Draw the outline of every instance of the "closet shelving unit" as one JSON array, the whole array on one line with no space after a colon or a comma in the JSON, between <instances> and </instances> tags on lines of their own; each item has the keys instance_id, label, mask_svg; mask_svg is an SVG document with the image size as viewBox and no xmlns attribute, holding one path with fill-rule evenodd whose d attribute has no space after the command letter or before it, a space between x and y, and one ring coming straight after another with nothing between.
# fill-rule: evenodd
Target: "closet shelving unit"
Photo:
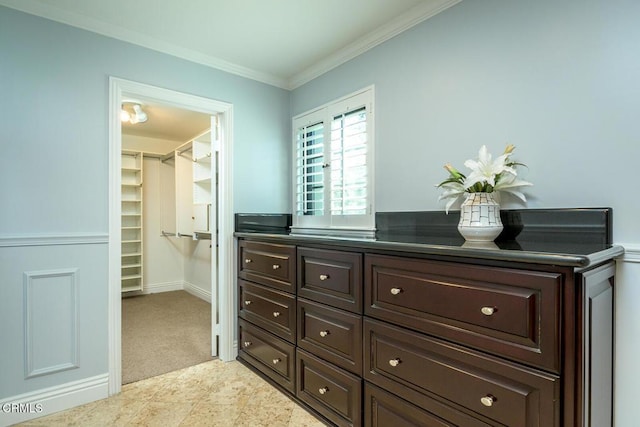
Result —
<instances>
[{"instance_id":1,"label":"closet shelving unit","mask_svg":"<svg viewBox=\"0 0 640 427\"><path fill-rule=\"evenodd\" d=\"M210 221L212 194L212 152L211 131L209 131L194 139L192 144L193 164L192 174L193 178L193 214L194 224L193 228L195 237L201 239L211 239Z\"/></svg>"},{"instance_id":2,"label":"closet shelving unit","mask_svg":"<svg viewBox=\"0 0 640 427\"><path fill-rule=\"evenodd\" d=\"M121 209L121 284L122 292L141 291L143 287L143 195L142 187L143 183L143 156L142 152L122 151L121 179L121 200L122 204Z\"/></svg>"}]
</instances>

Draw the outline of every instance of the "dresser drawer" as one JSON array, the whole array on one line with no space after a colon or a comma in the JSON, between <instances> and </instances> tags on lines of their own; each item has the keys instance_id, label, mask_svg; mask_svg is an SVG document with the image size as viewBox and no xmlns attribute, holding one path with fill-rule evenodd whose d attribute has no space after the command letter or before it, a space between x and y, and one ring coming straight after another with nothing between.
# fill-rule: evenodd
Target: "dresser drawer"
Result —
<instances>
[{"instance_id":1,"label":"dresser drawer","mask_svg":"<svg viewBox=\"0 0 640 427\"><path fill-rule=\"evenodd\" d=\"M425 396L420 396L415 404L409 402L368 383L365 383L364 392L364 425L374 427L452 427L456 426L465 427L489 427L491 425L476 419L464 413L451 408Z\"/></svg>"},{"instance_id":2,"label":"dresser drawer","mask_svg":"<svg viewBox=\"0 0 640 427\"><path fill-rule=\"evenodd\" d=\"M298 295L311 300L323 303L339 308L357 313L362 313L362 254L350 252L304 248L298 248Z\"/></svg>"},{"instance_id":3,"label":"dresser drawer","mask_svg":"<svg viewBox=\"0 0 640 427\"><path fill-rule=\"evenodd\" d=\"M474 414L510 427L543 427L559 425L560 403L560 381L558 377L508 362L440 340L367 319L364 326L365 334L365 379L401 396L405 395L405 387L430 396L435 396L467 410Z\"/></svg>"},{"instance_id":4,"label":"dresser drawer","mask_svg":"<svg viewBox=\"0 0 640 427\"><path fill-rule=\"evenodd\" d=\"M239 293L239 315L240 317L253 323L290 342L295 344L296 334L296 307L295 296L290 294L263 286L255 284L238 279Z\"/></svg>"},{"instance_id":5,"label":"dresser drawer","mask_svg":"<svg viewBox=\"0 0 640 427\"><path fill-rule=\"evenodd\" d=\"M368 255L365 259L365 311L367 315L468 345L556 372L560 372L560 295L563 279L563 274L459 264L388 256Z\"/></svg>"},{"instance_id":6,"label":"dresser drawer","mask_svg":"<svg viewBox=\"0 0 640 427\"><path fill-rule=\"evenodd\" d=\"M296 396L338 426L361 426L362 394L361 378L336 367L298 348L296 355L297 375Z\"/></svg>"},{"instance_id":7,"label":"dresser drawer","mask_svg":"<svg viewBox=\"0 0 640 427\"><path fill-rule=\"evenodd\" d=\"M286 291L286 292L295 293L295 246L256 242L241 240L239 242L238 274L240 278L269 286Z\"/></svg>"},{"instance_id":8,"label":"dresser drawer","mask_svg":"<svg viewBox=\"0 0 640 427\"><path fill-rule=\"evenodd\" d=\"M358 375L362 374L362 317L357 315L302 299L298 299L298 327L297 342L298 346L326 360Z\"/></svg>"},{"instance_id":9,"label":"dresser drawer","mask_svg":"<svg viewBox=\"0 0 640 427\"><path fill-rule=\"evenodd\" d=\"M295 347L291 344L247 322L242 319L238 319L239 335L239 357L246 361L268 377L283 387L291 392L295 392Z\"/></svg>"}]
</instances>

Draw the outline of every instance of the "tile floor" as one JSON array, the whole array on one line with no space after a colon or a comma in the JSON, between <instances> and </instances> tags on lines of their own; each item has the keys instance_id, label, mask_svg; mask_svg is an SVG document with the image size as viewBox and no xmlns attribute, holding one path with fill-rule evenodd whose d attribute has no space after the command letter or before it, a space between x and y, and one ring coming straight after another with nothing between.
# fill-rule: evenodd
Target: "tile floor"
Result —
<instances>
[{"instance_id":1,"label":"tile floor","mask_svg":"<svg viewBox=\"0 0 640 427\"><path fill-rule=\"evenodd\" d=\"M125 385L120 394L75 408L23 423L19 426L78 426L83 427L100 426L160 426L164 427L179 426L214 426L234 427L238 426L299 427L321 427L325 425L279 391L237 361L225 363L215 360L170 373Z\"/></svg>"}]
</instances>

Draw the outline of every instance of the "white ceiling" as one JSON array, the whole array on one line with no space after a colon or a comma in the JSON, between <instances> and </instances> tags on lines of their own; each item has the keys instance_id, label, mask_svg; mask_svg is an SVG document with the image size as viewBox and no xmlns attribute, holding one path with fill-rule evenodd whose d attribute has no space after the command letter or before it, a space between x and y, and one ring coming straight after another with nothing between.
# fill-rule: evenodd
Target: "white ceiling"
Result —
<instances>
[{"instance_id":1,"label":"white ceiling","mask_svg":"<svg viewBox=\"0 0 640 427\"><path fill-rule=\"evenodd\" d=\"M462 0L158 0L0 0L2 5L136 44L287 89L292 89L310 80L457 3Z\"/></svg>"},{"instance_id":2,"label":"white ceiling","mask_svg":"<svg viewBox=\"0 0 640 427\"><path fill-rule=\"evenodd\" d=\"M282 88L293 89L366 51L457 3L462 0L96 0L0 0L1 5L135 44ZM123 134L186 142L207 128L211 117L198 113L178 110L168 106L140 100L149 117L147 122L134 125L123 124Z\"/></svg>"}]
</instances>

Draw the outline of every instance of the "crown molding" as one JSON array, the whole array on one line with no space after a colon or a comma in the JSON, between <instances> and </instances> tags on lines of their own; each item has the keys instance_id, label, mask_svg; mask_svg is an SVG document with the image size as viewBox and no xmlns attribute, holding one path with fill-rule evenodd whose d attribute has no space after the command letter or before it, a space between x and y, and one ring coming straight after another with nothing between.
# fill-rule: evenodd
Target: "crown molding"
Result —
<instances>
[{"instance_id":1,"label":"crown molding","mask_svg":"<svg viewBox=\"0 0 640 427\"><path fill-rule=\"evenodd\" d=\"M377 46L420 23L436 15L462 1L463 0L440 0L436 2L429 2L421 4L413 8L384 25L340 50L335 52L302 72L295 75L289 79L289 84L288 89L293 90L329 71Z\"/></svg>"},{"instance_id":2,"label":"crown molding","mask_svg":"<svg viewBox=\"0 0 640 427\"><path fill-rule=\"evenodd\" d=\"M0 5L112 38L133 44L236 75L284 89L293 90L384 42L462 1L463 0L439 0L423 3L413 8L372 32L318 62L300 73L294 75L288 79L249 68L167 42L158 40L152 37L114 25L104 23L83 15L62 10L53 6L33 0L0 0Z\"/></svg>"},{"instance_id":3,"label":"crown molding","mask_svg":"<svg viewBox=\"0 0 640 427\"><path fill-rule=\"evenodd\" d=\"M23 12L92 32L163 53L206 66L284 89L288 89L289 84L287 80L271 74L265 73L242 66L208 55L147 36L143 34L114 25L108 24L83 15L62 10L52 6L32 0L0 0L1 5Z\"/></svg>"}]
</instances>

